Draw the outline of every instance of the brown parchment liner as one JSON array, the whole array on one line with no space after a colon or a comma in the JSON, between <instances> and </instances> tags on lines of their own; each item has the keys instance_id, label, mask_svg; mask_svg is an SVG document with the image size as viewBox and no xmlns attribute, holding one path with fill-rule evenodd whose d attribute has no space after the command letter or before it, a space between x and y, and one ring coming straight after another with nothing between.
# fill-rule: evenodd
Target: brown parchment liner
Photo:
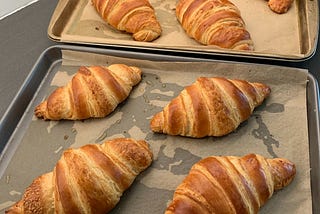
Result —
<instances>
[{"instance_id":1,"label":"brown parchment liner","mask_svg":"<svg viewBox=\"0 0 320 214\"><path fill-rule=\"evenodd\" d=\"M211 46L205 46L188 37L175 16L175 12L176 0L149 0L156 11L156 15L162 27L163 31L161 37L152 42L138 42L133 40L131 34L121 32L115 29L103 21L92 5L90 0L84 0L78 3L74 11L69 11L66 13L72 13L72 17L68 21L62 32L61 37L61 41L76 41L84 43L88 43L124 45L157 48L170 48L184 50L192 50L210 52L238 52L225 49L218 49ZM251 1L247 0L231 0L239 8L242 17L246 24L246 28L250 33L255 49L254 53L262 53L263 55L294 56L301 56L301 51L300 46L302 42L299 36L300 30L298 24L299 17L298 8L295 1L292 5L288 12L280 15L275 13L270 10L265 0L255 0ZM246 54L249 52L242 52Z\"/></svg>"},{"instance_id":2,"label":"brown parchment liner","mask_svg":"<svg viewBox=\"0 0 320 214\"><path fill-rule=\"evenodd\" d=\"M33 117L19 146L0 182L1 195L0 200L0 210L4 209L20 199L21 195L34 178L45 172L51 171L64 150L69 147L79 147L88 143L100 143L107 139L118 137L132 137L136 139L144 139L149 143L154 155L154 160L152 166L138 176L131 188L125 192L121 200L112 213L163 213L176 187L188 173L192 165L202 158L213 155L231 155L240 156L250 153L255 153L268 157L282 157L287 158L295 163L297 168L297 175L293 182L283 190L276 192L259 213L312 213L307 117L306 98L307 71L302 69L249 64L214 62L162 62L150 60L140 60L74 51L63 51L63 59L62 64L50 80L41 87L32 108L48 96L50 92L59 86L65 85L72 77L81 65L109 65L115 63L123 63L140 67L143 72L143 79L134 89L127 100L118 106L112 114L103 119L90 119L82 121L44 121ZM229 78L238 78L266 83L271 87L272 91L271 95L260 107L256 108L252 116L239 127L235 132L223 137L208 137L201 139L196 139L152 133L149 128L149 122L153 114L159 111L187 85L192 84L198 76L223 76ZM33 109L27 110L32 113Z\"/></svg>"}]
</instances>

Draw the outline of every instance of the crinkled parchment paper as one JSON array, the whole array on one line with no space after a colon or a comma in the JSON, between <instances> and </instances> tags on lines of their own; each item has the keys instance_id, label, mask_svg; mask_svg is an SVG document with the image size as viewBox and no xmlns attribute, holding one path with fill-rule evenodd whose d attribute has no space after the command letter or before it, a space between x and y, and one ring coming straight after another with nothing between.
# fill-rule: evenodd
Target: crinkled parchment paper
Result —
<instances>
[{"instance_id":1,"label":"crinkled parchment paper","mask_svg":"<svg viewBox=\"0 0 320 214\"><path fill-rule=\"evenodd\" d=\"M218 50L212 47L202 45L187 36L177 19L175 15L176 0L150 0L163 31L161 37L152 42L141 42L133 41L131 34L124 33L117 30L106 23L95 10L90 0L86 0L78 3L74 11L67 11L66 14L73 14L66 24L61 35L61 41L75 41L83 43L95 43L138 46L156 48L167 48L204 51L220 51L225 52L230 50ZM246 29L249 31L255 46L255 52L267 55L274 54L281 56L292 55L299 55L301 52L300 48L299 29L298 22L299 16L297 12L298 9L295 2L288 12L280 15L275 13L270 10L265 0L230 0L239 8L242 17L246 24Z\"/></svg>"},{"instance_id":2,"label":"crinkled parchment paper","mask_svg":"<svg viewBox=\"0 0 320 214\"><path fill-rule=\"evenodd\" d=\"M293 182L283 190L276 192L259 213L312 213L308 137L306 99L307 70L262 65L216 62L164 62L133 59L73 51L64 51L62 64L47 84L43 84L33 106L45 99L52 90L67 83L75 73L80 65L109 65L115 63L123 63L140 67L143 72L143 79L133 90L128 99L118 106L113 113L103 119L91 119L80 121L63 121L57 122L40 120L33 117L19 146L0 182L1 195L0 200L0 209L7 207L20 198L25 189L33 179L43 173L51 171L64 150L69 147L79 147L88 143L101 143L106 140L118 137L131 137L137 139L144 139L149 143L154 155L154 160L152 166L138 176L132 187L125 192L119 204L111 213L163 213L177 186L188 173L191 166L202 158L213 155L230 155L241 156L250 153L256 153L270 158L275 157L284 157L295 163L297 168L297 175ZM149 127L149 121L154 114L159 111L186 86L191 84L200 76L223 76L229 78L238 78L266 83L271 86L272 92L262 105L256 108L251 117L240 125L237 130L223 137L208 137L201 139L196 139L152 133Z\"/></svg>"}]
</instances>

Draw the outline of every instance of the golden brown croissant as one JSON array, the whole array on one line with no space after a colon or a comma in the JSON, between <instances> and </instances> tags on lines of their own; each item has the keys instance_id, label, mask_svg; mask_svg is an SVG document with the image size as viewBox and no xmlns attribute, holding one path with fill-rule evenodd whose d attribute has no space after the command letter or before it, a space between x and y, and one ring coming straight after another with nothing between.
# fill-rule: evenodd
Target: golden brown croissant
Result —
<instances>
[{"instance_id":1,"label":"golden brown croissant","mask_svg":"<svg viewBox=\"0 0 320 214\"><path fill-rule=\"evenodd\" d=\"M151 164L153 155L147 143L143 140L137 141L130 138L117 138L100 144L89 144L76 149L69 149L65 151L52 172L47 173L35 179L25 192L22 199L5 212L9 214L18 213L85 213L104 214L111 210L119 201L122 194L133 182L136 176L144 170Z\"/></svg>"},{"instance_id":2,"label":"golden brown croissant","mask_svg":"<svg viewBox=\"0 0 320 214\"><path fill-rule=\"evenodd\" d=\"M268 3L269 8L274 12L280 14L286 13L289 9L291 6L293 2L293 0L269 0Z\"/></svg>"},{"instance_id":3,"label":"golden brown croissant","mask_svg":"<svg viewBox=\"0 0 320 214\"><path fill-rule=\"evenodd\" d=\"M251 83L244 80L234 80L218 77L211 78L201 77L194 83L187 87L160 112L153 116L150 125L151 129L155 132L163 133L171 135L178 135L199 138L207 136L222 136L231 132L237 128L240 123L248 119L256 106L260 105L266 97L270 94L271 90L269 86L261 83Z\"/></svg>"},{"instance_id":4,"label":"golden brown croissant","mask_svg":"<svg viewBox=\"0 0 320 214\"><path fill-rule=\"evenodd\" d=\"M65 119L74 120L86 119L92 117L104 117L111 113L117 106L120 103L126 99L131 91L133 86L137 84L141 81L141 70L136 67L130 67L123 64L113 64L108 67L98 66L85 67L81 66L76 74L69 83L65 86L57 88L47 99L36 107L35 111L35 115L40 118L55 120Z\"/></svg>"},{"instance_id":5,"label":"golden brown croissant","mask_svg":"<svg viewBox=\"0 0 320 214\"><path fill-rule=\"evenodd\" d=\"M228 213L229 214L235 213L248 214L258 213L259 208L264 205L269 198L273 195L274 191L282 188L288 185L294 178L296 171L295 165L289 161L281 158L269 159L263 157L259 155L250 154L243 157L228 156L222 157L217 157L213 156L204 159L195 164L191 169L188 175L175 191L171 204L167 207L166 214L180 213L187 214L191 213L196 214Z\"/></svg>"},{"instance_id":6,"label":"golden brown croissant","mask_svg":"<svg viewBox=\"0 0 320 214\"><path fill-rule=\"evenodd\" d=\"M190 37L205 45L212 45L224 48L238 50L253 50L253 43L249 33L245 28L245 24L242 18L239 10L234 4L227 0L179 0L179 1L176 7L176 15L183 28Z\"/></svg>"},{"instance_id":7,"label":"golden brown croissant","mask_svg":"<svg viewBox=\"0 0 320 214\"><path fill-rule=\"evenodd\" d=\"M102 18L109 24L115 28L121 31L125 31L133 34L133 38L138 41L143 41L147 42L152 41L159 37L161 33L161 27L155 15L155 11L148 0L125 0L127 1L119 0L92 0L93 5Z\"/></svg>"}]
</instances>

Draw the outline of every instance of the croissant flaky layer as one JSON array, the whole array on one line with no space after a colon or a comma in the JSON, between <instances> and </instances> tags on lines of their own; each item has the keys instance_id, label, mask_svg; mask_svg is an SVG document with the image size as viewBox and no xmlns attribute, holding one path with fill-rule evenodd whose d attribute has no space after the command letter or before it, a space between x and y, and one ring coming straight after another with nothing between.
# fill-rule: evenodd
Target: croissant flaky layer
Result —
<instances>
[{"instance_id":1,"label":"croissant flaky layer","mask_svg":"<svg viewBox=\"0 0 320 214\"><path fill-rule=\"evenodd\" d=\"M127 1L119 0L92 0L93 5L102 18L109 24L118 30L127 32L133 34L133 38L138 41L143 41L148 42L152 41L156 39L160 36L162 30L160 24L157 19L153 8L148 0L125 0Z\"/></svg>"},{"instance_id":2,"label":"croissant flaky layer","mask_svg":"<svg viewBox=\"0 0 320 214\"><path fill-rule=\"evenodd\" d=\"M223 213L234 214L238 213L247 214L256 214L259 210L273 194L275 190L281 189L291 183L294 178L296 173L296 169L294 164L288 160L282 158L268 159L256 154L249 154L243 157L227 156L220 157L216 156L209 157L202 160L195 164L191 169L188 175L176 189L172 201L167 208L165 214L202 214Z\"/></svg>"},{"instance_id":3,"label":"croissant flaky layer","mask_svg":"<svg viewBox=\"0 0 320 214\"><path fill-rule=\"evenodd\" d=\"M47 99L35 108L35 116L48 120L62 120L60 119L76 120L85 119L93 117L104 117L111 113L116 108L118 104L125 100L129 95L133 87L141 81L141 76L142 72L139 68L122 64L113 64L108 67L100 66L80 67L77 73L67 85L56 89Z\"/></svg>"},{"instance_id":4,"label":"croissant flaky layer","mask_svg":"<svg viewBox=\"0 0 320 214\"><path fill-rule=\"evenodd\" d=\"M122 194L133 182L137 175L147 168L151 164L153 156L148 144L144 140L137 141L130 138L119 138L107 141L102 144L89 144L77 149L69 149L65 151L52 172L47 173L36 178L26 190L22 199L5 212L9 214L20 213L31 213L35 214L46 213L83 213L104 214L111 210L119 201Z\"/></svg>"},{"instance_id":5,"label":"croissant flaky layer","mask_svg":"<svg viewBox=\"0 0 320 214\"><path fill-rule=\"evenodd\" d=\"M261 83L251 83L244 80L234 80L218 77L211 78L203 77L199 77L195 83L187 87L160 112L153 116L150 123L150 127L155 132L163 133L171 135L178 135L199 138L207 136L223 136L235 130L241 123L249 118L255 107L261 104L271 91L270 87Z\"/></svg>"},{"instance_id":6,"label":"croissant flaky layer","mask_svg":"<svg viewBox=\"0 0 320 214\"><path fill-rule=\"evenodd\" d=\"M183 28L190 37L205 45L212 45L223 48L238 50L254 50L250 34L246 29L245 24L241 16L239 9L231 2L227 0L179 0L179 1L176 7L176 15Z\"/></svg>"}]
</instances>

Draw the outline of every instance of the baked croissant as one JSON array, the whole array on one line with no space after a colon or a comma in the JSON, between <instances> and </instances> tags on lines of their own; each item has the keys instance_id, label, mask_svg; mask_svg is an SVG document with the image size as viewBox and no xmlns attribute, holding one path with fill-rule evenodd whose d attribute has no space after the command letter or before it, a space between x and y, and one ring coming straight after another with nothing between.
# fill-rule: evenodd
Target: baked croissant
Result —
<instances>
[{"instance_id":1,"label":"baked croissant","mask_svg":"<svg viewBox=\"0 0 320 214\"><path fill-rule=\"evenodd\" d=\"M57 88L47 99L35 108L35 115L40 118L55 120L59 120L63 119L74 120L86 119L92 117L104 117L111 113L116 108L118 104L125 100L129 95L134 85L138 84L141 80L141 70L136 67L132 67L122 64L113 64L108 67L98 66L93 66L89 67L81 66L76 74L69 83L65 86Z\"/></svg>"},{"instance_id":2,"label":"baked croissant","mask_svg":"<svg viewBox=\"0 0 320 214\"><path fill-rule=\"evenodd\" d=\"M148 42L152 41L156 39L160 36L162 30L160 24L157 19L154 10L152 6L148 0L128 0L124 1L120 0L91 0L96 10L105 21L113 27L121 31L132 33L135 40Z\"/></svg>"},{"instance_id":3,"label":"baked croissant","mask_svg":"<svg viewBox=\"0 0 320 214\"><path fill-rule=\"evenodd\" d=\"M206 45L213 45L222 48L238 50L253 50L253 43L250 35L245 26L245 23L241 17L239 9L231 2L227 0L179 0L179 1L176 7L176 16L189 37L193 38L200 43Z\"/></svg>"},{"instance_id":4,"label":"baked croissant","mask_svg":"<svg viewBox=\"0 0 320 214\"><path fill-rule=\"evenodd\" d=\"M221 157L212 156L204 159L195 164L191 169L188 175L176 189L171 203L167 208L165 214L181 213L186 214L191 213L196 214L223 213L234 214L238 213L245 214L251 214L258 213L259 210L273 194L275 190L278 190L288 185L294 178L296 171L295 165L289 161L281 158L269 159L263 157L259 155L251 154L242 157L229 156Z\"/></svg>"},{"instance_id":5,"label":"baked croissant","mask_svg":"<svg viewBox=\"0 0 320 214\"><path fill-rule=\"evenodd\" d=\"M35 179L25 192L22 199L5 212L9 214L18 213L84 213L104 214L111 210L119 201L122 194L133 182L136 176L144 170L151 164L153 155L147 143L143 140L139 141L129 138L117 138L112 140L107 141L102 144L89 144L76 149L69 149L65 151L52 172L44 174Z\"/></svg>"},{"instance_id":6,"label":"baked croissant","mask_svg":"<svg viewBox=\"0 0 320 214\"><path fill-rule=\"evenodd\" d=\"M199 77L196 82L191 85L186 87L181 93L168 104L164 108L161 112L155 114L151 120L150 125L152 131L172 135L178 135L199 138L207 136L223 136L235 130L241 123L249 118L255 107L261 104L271 91L270 87L261 83L251 83L244 80L233 80L220 77L206 78L208 77Z\"/></svg>"},{"instance_id":7,"label":"baked croissant","mask_svg":"<svg viewBox=\"0 0 320 214\"><path fill-rule=\"evenodd\" d=\"M289 9L291 6L293 2L293 0L269 0L268 3L269 8L274 12L280 14L286 13Z\"/></svg>"}]
</instances>

